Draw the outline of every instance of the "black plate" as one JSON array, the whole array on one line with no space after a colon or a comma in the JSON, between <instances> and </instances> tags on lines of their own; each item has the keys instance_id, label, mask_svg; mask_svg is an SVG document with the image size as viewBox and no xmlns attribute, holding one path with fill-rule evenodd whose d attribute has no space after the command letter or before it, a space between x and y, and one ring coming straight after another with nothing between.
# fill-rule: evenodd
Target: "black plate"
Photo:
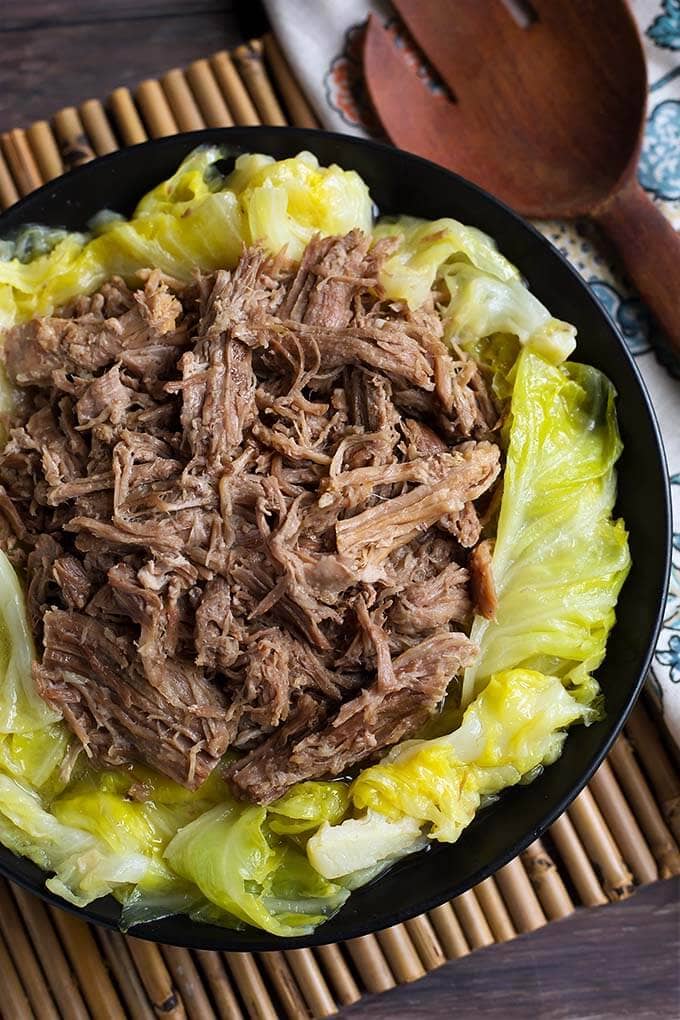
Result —
<instances>
[{"instance_id":1,"label":"black plate","mask_svg":"<svg viewBox=\"0 0 680 1020\"><path fill-rule=\"evenodd\" d=\"M264 152L281 159L304 149L312 151L324 165L333 162L360 172L381 212L411 214L427 218L451 216L486 231L496 239L502 252L520 268L532 290L554 315L577 325L579 340L577 356L605 372L619 391L618 414L625 449L619 465L618 512L629 527L633 567L619 599L617 624L610 637L606 661L597 674L606 696L607 719L589 728L575 727L558 762L530 785L509 790L469 828L455 846L437 845L402 862L380 880L352 894L344 908L310 937L286 941L256 930L236 932L176 917L134 929L137 937L191 947L228 950L270 950L335 942L384 928L438 905L475 885L523 850L559 816L592 775L618 733L639 692L658 635L669 569L670 517L667 472L657 424L638 371L614 325L580 277L545 239L505 206L469 182L427 161L385 146L344 136L298 129L259 127L207 130L142 144L94 161L46 185L0 216L0 237L29 222L80 229L104 206L129 215L140 196L174 171L182 159L199 143L222 143L231 153ZM37 867L0 847L0 872L61 907L65 903L44 890L44 875ZM76 912L89 920L115 928L120 908L111 897Z\"/></svg>"}]
</instances>

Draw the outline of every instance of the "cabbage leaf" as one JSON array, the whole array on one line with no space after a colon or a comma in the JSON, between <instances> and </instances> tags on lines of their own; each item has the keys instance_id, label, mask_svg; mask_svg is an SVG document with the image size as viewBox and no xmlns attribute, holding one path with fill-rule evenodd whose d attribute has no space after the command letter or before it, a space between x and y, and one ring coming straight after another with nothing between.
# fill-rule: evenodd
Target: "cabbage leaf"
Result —
<instances>
[{"instance_id":1,"label":"cabbage leaf","mask_svg":"<svg viewBox=\"0 0 680 1020\"><path fill-rule=\"evenodd\" d=\"M309 152L279 162L265 155L243 155L237 158L233 172L225 177L219 171L226 152L212 145L195 149L172 176L143 197L130 220L111 214L96 217L89 235L56 233L46 228L31 228L31 250L38 253L29 263L21 260L26 244L7 244L0 252L0 328L48 313L78 295L91 293L115 273L130 279L140 268L155 267L181 280L189 280L196 269L231 268L237 263L243 245L261 241L273 254L285 245L289 256L298 259L313 234L344 234L356 227L370 233L372 222L372 207L367 187L356 172L342 170L339 166L322 167Z\"/></svg>"},{"instance_id":2,"label":"cabbage leaf","mask_svg":"<svg viewBox=\"0 0 680 1020\"><path fill-rule=\"evenodd\" d=\"M379 764L363 770L352 784L351 795L354 808L367 812L359 819L350 819L335 827L325 825L309 841L307 851L314 866L328 878L342 873L348 861L356 859L353 844L360 832L362 843L361 867L371 867L396 850L401 833L405 846L416 838L422 828L430 839L454 843L474 817L484 799L537 774L537 770L559 758L569 724L589 720L589 710L565 689L559 678L532 670L516 669L496 674L465 712L461 726L447 736L431 740L411 740L392 749Z\"/></svg>"},{"instance_id":3,"label":"cabbage leaf","mask_svg":"<svg viewBox=\"0 0 680 1020\"><path fill-rule=\"evenodd\" d=\"M334 782L300 782L269 806L269 826L273 832L284 835L297 835L311 832L325 822L335 823L345 816L349 801L348 785L340 781Z\"/></svg>"},{"instance_id":4,"label":"cabbage leaf","mask_svg":"<svg viewBox=\"0 0 680 1020\"><path fill-rule=\"evenodd\" d=\"M33 642L25 613L23 593L15 572L5 554L0 550L0 734L25 733L42 728L60 719L60 715L50 708L40 697L35 689L32 678L31 667L34 651Z\"/></svg>"},{"instance_id":5,"label":"cabbage leaf","mask_svg":"<svg viewBox=\"0 0 680 1020\"><path fill-rule=\"evenodd\" d=\"M0 842L18 855L26 856L44 870L56 873L45 882L49 889L75 905L84 906L94 899L141 881L153 864L152 859L140 848L115 853L98 837L80 828L64 824L44 806L38 793L18 780L0 773Z\"/></svg>"},{"instance_id":6,"label":"cabbage leaf","mask_svg":"<svg viewBox=\"0 0 680 1020\"><path fill-rule=\"evenodd\" d=\"M470 265L502 281L519 280L518 270L498 251L495 241L480 230L450 218L429 221L409 216L381 218L372 230L376 239L391 237L401 239L397 250L386 262L379 277L388 298L404 300L415 309L426 301L436 280L441 274L443 267L452 264Z\"/></svg>"},{"instance_id":7,"label":"cabbage leaf","mask_svg":"<svg viewBox=\"0 0 680 1020\"><path fill-rule=\"evenodd\" d=\"M303 852L289 844L280 844L266 830L267 808L240 804L227 795L220 804L177 832L165 851L165 859L176 873L197 887L208 902L235 921L253 924L276 935L287 936L305 934L340 907L349 894L348 890L323 878L310 864ZM202 917L214 918L216 912L210 911Z\"/></svg>"},{"instance_id":8,"label":"cabbage leaf","mask_svg":"<svg viewBox=\"0 0 680 1020\"><path fill-rule=\"evenodd\" d=\"M441 306L446 340L459 342L464 347L474 341L498 334L506 334L516 337L521 345L530 347L553 363L564 361L576 347L576 330L574 326L552 317L547 309L519 279L500 280L490 273L481 271L475 266L459 262L443 267L441 278L450 296Z\"/></svg>"},{"instance_id":9,"label":"cabbage leaf","mask_svg":"<svg viewBox=\"0 0 680 1020\"><path fill-rule=\"evenodd\" d=\"M615 392L606 378L594 368L573 363L555 366L526 348L517 362L511 405L503 492L492 564L499 604L495 620L475 619L470 637L481 649L476 663L465 672L462 703L467 704L492 674L515 667L532 667L561 677L564 683L579 687L583 700L593 703L598 689L591 675L604 658L607 637L615 621L614 607L631 562L624 522L611 520L616 493L615 464L622 449L615 416Z\"/></svg>"},{"instance_id":10,"label":"cabbage leaf","mask_svg":"<svg viewBox=\"0 0 680 1020\"><path fill-rule=\"evenodd\" d=\"M523 345L528 345L555 363L565 360L575 349L577 332L572 325L554 318L523 282L516 267L501 254L492 238L475 228L449 218L429 221L407 216L382 218L373 229L375 238L395 237L400 240L397 250L386 262L381 271L380 280L388 298L404 300L415 309L428 299L433 287L442 293L440 309L443 318L445 339L465 345L499 333L513 335Z\"/></svg>"}]
</instances>

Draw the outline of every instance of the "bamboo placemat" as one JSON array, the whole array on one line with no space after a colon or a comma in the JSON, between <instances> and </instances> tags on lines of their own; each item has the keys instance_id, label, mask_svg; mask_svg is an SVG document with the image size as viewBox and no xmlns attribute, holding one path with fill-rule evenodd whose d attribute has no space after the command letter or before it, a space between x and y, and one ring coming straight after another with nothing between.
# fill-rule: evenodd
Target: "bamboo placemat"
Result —
<instances>
[{"instance_id":1,"label":"bamboo placemat","mask_svg":"<svg viewBox=\"0 0 680 1020\"><path fill-rule=\"evenodd\" d=\"M417 979L448 960L534 930L581 907L597 906L630 896L637 886L680 873L680 776L647 709L640 703L606 761L589 784L542 840L475 888L425 915L381 932L338 945L261 954L203 952L155 945L93 927L0 879L0 1014L8 1020L87 1020L151 1020L155 1015L169 1020L226 1020L325 1017L362 997ZM123 146L180 131L237 124L293 124L312 128L318 124L272 36L168 72L159 80L144 80L133 93L118 87L104 104L94 98L60 111L50 120L7 132L0 139L0 205L5 207L66 170Z\"/></svg>"}]
</instances>

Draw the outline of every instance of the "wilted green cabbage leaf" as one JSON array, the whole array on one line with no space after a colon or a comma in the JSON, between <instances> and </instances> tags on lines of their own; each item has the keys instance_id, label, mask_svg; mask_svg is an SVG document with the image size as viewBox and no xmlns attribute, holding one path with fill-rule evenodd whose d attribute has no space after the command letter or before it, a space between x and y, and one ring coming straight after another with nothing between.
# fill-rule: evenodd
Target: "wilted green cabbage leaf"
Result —
<instances>
[{"instance_id":1,"label":"wilted green cabbage leaf","mask_svg":"<svg viewBox=\"0 0 680 1020\"><path fill-rule=\"evenodd\" d=\"M62 823L51 811L44 806L38 793L26 784L0 772L0 842L19 855L27 857L47 872L56 873L46 883L48 888L70 902L82 906L99 897L140 882L153 866L153 860L144 852L144 848L116 852L97 836L79 827Z\"/></svg>"},{"instance_id":2,"label":"wilted green cabbage leaf","mask_svg":"<svg viewBox=\"0 0 680 1020\"><path fill-rule=\"evenodd\" d=\"M500 604L494 621L476 618L470 637L480 646L480 658L465 673L463 701L466 705L491 674L522 665L560 676L566 684L580 685L582 698L591 703L598 689L590 676L604 658L607 637L615 620L614 607L630 564L626 530L622 521L611 520L616 491L615 464L622 449L615 416L615 390L603 374L590 366L568 363L556 367L526 348L518 360L512 397L508 447L503 480L503 494L493 557L493 572Z\"/></svg>"},{"instance_id":3,"label":"wilted green cabbage leaf","mask_svg":"<svg viewBox=\"0 0 680 1020\"><path fill-rule=\"evenodd\" d=\"M299 935L309 931L341 906L349 894L347 889L325 880L311 865L303 852L287 843L281 843L266 830L267 808L240 804L227 796L219 805L177 832L165 851L165 858L175 873L197 886L208 902L238 921L249 923L278 935Z\"/></svg>"},{"instance_id":4,"label":"wilted green cabbage leaf","mask_svg":"<svg viewBox=\"0 0 680 1020\"><path fill-rule=\"evenodd\" d=\"M351 797L355 808L368 811L361 823L374 864L390 854L406 822L416 827L407 831L411 842L421 828L432 839L454 843L479 810L482 799L534 775L541 766L551 764L559 757L569 724L590 719L590 711L566 690L559 678L524 668L497 673L467 709L460 727L447 736L438 739L409 741L391 750L380 764L364 769L351 786ZM325 875L335 875L353 855L354 828L359 823L349 820L336 827L325 825L308 842L308 853L315 866Z\"/></svg>"},{"instance_id":5,"label":"wilted green cabbage leaf","mask_svg":"<svg viewBox=\"0 0 680 1020\"><path fill-rule=\"evenodd\" d=\"M24 733L41 728L58 720L60 716L47 706L36 692L31 675L31 665L34 654L33 642L26 618L23 593L16 574L4 553L0 550L0 734Z\"/></svg>"},{"instance_id":6,"label":"wilted green cabbage leaf","mask_svg":"<svg viewBox=\"0 0 680 1020\"><path fill-rule=\"evenodd\" d=\"M441 303L446 338L464 344L497 334L508 334L517 338L522 345L528 346L554 363L562 362L572 353L576 345L576 330L572 325L552 317L547 309L519 279L500 280L492 274L461 262L455 262L442 268L441 277L450 297Z\"/></svg>"},{"instance_id":7,"label":"wilted green cabbage leaf","mask_svg":"<svg viewBox=\"0 0 680 1020\"><path fill-rule=\"evenodd\" d=\"M110 215L96 218L92 237L72 233L60 238L48 229L43 230L45 251L28 263L21 261L25 243L0 248L0 327L47 313L80 294L89 294L113 274L129 277L142 267L159 268L178 279L189 280L196 269L233 268L245 244L261 241L274 253L286 244L289 257L298 259L313 234L344 234L356 227L371 232L372 212L368 189L359 175L336 166L321 167L313 155L304 152L291 159L276 161L265 155L245 155L238 157L234 171L224 178L217 168L225 153L219 147L209 146L193 150L170 179L161 183L141 200L130 220ZM31 248L40 253L40 228L32 227Z\"/></svg>"},{"instance_id":8,"label":"wilted green cabbage leaf","mask_svg":"<svg viewBox=\"0 0 680 1020\"><path fill-rule=\"evenodd\" d=\"M272 831L279 834L292 835L304 834L314 830L324 822L337 822L345 815L349 801L348 785L343 782L302 782L297 784L280 798L269 806L269 825Z\"/></svg>"},{"instance_id":9,"label":"wilted green cabbage leaf","mask_svg":"<svg viewBox=\"0 0 680 1020\"><path fill-rule=\"evenodd\" d=\"M478 229L449 218L430 221L408 216L381 218L372 230L376 239L387 237L401 237L401 245L384 265L380 279L388 297L407 301L412 307L417 308L427 299L435 281L441 274L443 267L453 264L470 265L502 281L519 280L519 271L498 251L495 241Z\"/></svg>"},{"instance_id":10,"label":"wilted green cabbage leaf","mask_svg":"<svg viewBox=\"0 0 680 1020\"><path fill-rule=\"evenodd\" d=\"M405 300L415 309L427 300L433 287L440 295L440 309L443 317L445 338L465 345L499 333L516 337L522 345L530 346L554 363L560 363L574 351L577 332L572 325L552 317L549 311L525 286L516 267L498 251L494 240L479 230L449 218L429 221L407 216L382 218L373 229L375 238L401 237L397 251L386 261L379 278L389 298Z\"/></svg>"}]
</instances>

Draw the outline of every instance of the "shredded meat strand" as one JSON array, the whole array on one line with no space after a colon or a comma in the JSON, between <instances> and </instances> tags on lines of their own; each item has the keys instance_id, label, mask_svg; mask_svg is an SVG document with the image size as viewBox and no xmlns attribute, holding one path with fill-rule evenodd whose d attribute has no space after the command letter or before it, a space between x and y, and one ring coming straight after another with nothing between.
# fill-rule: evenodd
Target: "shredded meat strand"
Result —
<instances>
[{"instance_id":1,"label":"shredded meat strand","mask_svg":"<svg viewBox=\"0 0 680 1020\"><path fill-rule=\"evenodd\" d=\"M378 280L382 263L394 249L395 239L375 243L358 229L343 237L313 238L297 266L256 246L244 251L235 269L199 276L188 286L147 269L134 289L115 277L94 294L5 333L5 369L20 393L0 461L0 543L26 576L28 611L40 653L34 679L42 697L61 712L75 737L69 761L80 746L93 761L113 765L142 761L193 790L201 784L229 749L242 755L226 771L237 796L267 804L300 779L338 776L420 728L438 707L454 677L477 653L465 634L474 610L492 617L496 605L488 544L480 541L484 508L500 471L497 410L475 360L446 344L432 298L417 311L385 298Z\"/></svg>"}]
</instances>

